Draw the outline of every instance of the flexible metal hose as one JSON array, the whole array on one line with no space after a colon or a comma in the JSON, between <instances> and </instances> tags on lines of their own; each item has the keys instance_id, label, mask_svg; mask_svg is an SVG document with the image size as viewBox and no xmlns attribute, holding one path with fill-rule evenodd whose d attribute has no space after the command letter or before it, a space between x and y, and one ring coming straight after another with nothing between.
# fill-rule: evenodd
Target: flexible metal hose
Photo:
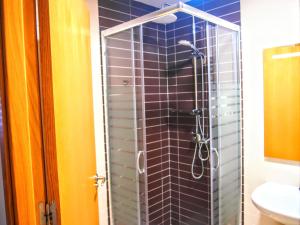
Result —
<instances>
[{"instance_id":1,"label":"flexible metal hose","mask_svg":"<svg viewBox=\"0 0 300 225\"><path fill-rule=\"evenodd\" d=\"M196 123L195 142L195 147L193 159L192 164L191 171L193 178L198 180L199 179L204 175L204 164L203 162L208 160L210 156L209 145L208 147L210 139L205 139L204 137L204 133L203 129L201 125L201 119L200 115L196 115ZM196 176L194 166L195 168L196 159L197 155L201 163L201 171L199 175L197 175ZM207 156L205 157L203 157L202 150L204 144L205 150L206 148Z\"/></svg>"}]
</instances>

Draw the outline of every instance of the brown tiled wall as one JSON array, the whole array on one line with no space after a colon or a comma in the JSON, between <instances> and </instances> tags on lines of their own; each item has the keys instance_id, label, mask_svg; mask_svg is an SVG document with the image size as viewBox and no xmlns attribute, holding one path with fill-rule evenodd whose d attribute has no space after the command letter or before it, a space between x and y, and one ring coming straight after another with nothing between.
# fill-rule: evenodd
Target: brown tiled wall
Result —
<instances>
[{"instance_id":1,"label":"brown tiled wall","mask_svg":"<svg viewBox=\"0 0 300 225\"><path fill-rule=\"evenodd\" d=\"M172 224L205 225L209 224L210 210L210 183L209 170L205 164L205 176L199 181L194 180L191 175L191 164L195 146L191 140L194 127L194 117L187 115L194 107L194 98L193 75L190 52L186 47L178 46L178 40L183 39L192 41L192 33L191 18L178 14L179 18L175 24L165 26L152 23L146 24L143 28L143 34L145 89L146 130L147 156L149 223L154 225L165 224ZM100 30L108 28L151 12L157 9L131 0L99 0ZM235 23L240 24L240 5L239 0L193 0L188 4ZM197 21L197 46L205 53L205 33L201 21ZM199 87L199 100L203 93L207 100L207 92L202 92ZM201 88L201 79L198 84ZM199 170L199 166L194 169Z\"/></svg>"},{"instance_id":2,"label":"brown tiled wall","mask_svg":"<svg viewBox=\"0 0 300 225\"><path fill-rule=\"evenodd\" d=\"M146 131L146 141L148 184L149 224L161 224L166 222L169 224L170 201L171 194L170 193L169 159L168 157L169 149L168 118L167 79L165 74L167 64L166 53L165 30L165 26L154 23L147 23L143 29L144 53L144 66L145 70L144 74L145 80L145 97Z\"/></svg>"},{"instance_id":3,"label":"brown tiled wall","mask_svg":"<svg viewBox=\"0 0 300 225\"><path fill-rule=\"evenodd\" d=\"M210 191L209 186L210 182L209 175L209 171L205 164L205 172L203 177L199 180L195 180L191 174L191 164L193 160L195 145L192 141L192 134L195 130L195 117L190 115L191 111L195 108L194 85L194 80L192 59L191 50L187 47L178 45L178 40L187 40L193 43L193 29L192 25L193 21L192 17L185 15L178 15L178 20L173 24L167 26L167 42L169 74L168 78L169 102L170 111L169 118L170 144L171 172L171 193L172 198L171 211L171 224L187 224L191 225L196 224L209 224L209 208ZM200 24L200 21L196 21L197 33L197 39L203 41L196 44L199 49L202 45L201 51L205 53L205 34L205 29L200 29L206 24ZM201 90L201 69L200 60L198 60L198 100L199 108L201 108L201 96L206 92ZM200 162L196 159L195 173L198 175L201 170ZM206 118L206 126L209 124ZM205 99L207 99L207 95L204 95ZM206 135L208 133L206 128Z\"/></svg>"}]
</instances>

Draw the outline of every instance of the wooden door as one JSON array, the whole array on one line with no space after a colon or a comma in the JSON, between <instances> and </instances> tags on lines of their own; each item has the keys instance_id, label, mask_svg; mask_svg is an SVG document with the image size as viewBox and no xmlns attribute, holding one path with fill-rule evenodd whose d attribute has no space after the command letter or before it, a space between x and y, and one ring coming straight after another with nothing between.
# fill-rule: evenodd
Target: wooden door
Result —
<instances>
[{"instance_id":1,"label":"wooden door","mask_svg":"<svg viewBox=\"0 0 300 225\"><path fill-rule=\"evenodd\" d=\"M41 76L41 82L43 109L44 138L45 142L46 177L49 202L54 199L57 207L59 224L68 225L80 225L84 224L93 225L99 225L98 210L98 198L97 189L94 185L94 180L90 178L96 174L96 161L94 131L92 84L91 50L90 41L90 17L88 8L85 0L40 0L39 5Z\"/></svg>"}]
</instances>

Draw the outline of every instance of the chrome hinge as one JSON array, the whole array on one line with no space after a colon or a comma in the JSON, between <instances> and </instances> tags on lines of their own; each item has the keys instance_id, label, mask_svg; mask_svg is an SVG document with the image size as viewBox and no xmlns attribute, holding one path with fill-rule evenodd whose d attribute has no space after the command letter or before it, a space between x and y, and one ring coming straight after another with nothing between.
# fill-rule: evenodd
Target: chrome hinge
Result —
<instances>
[{"instance_id":1,"label":"chrome hinge","mask_svg":"<svg viewBox=\"0 0 300 225\"><path fill-rule=\"evenodd\" d=\"M40 220L40 225L57 225L56 207L55 202L50 203L46 203L42 202L40 204L39 202Z\"/></svg>"}]
</instances>

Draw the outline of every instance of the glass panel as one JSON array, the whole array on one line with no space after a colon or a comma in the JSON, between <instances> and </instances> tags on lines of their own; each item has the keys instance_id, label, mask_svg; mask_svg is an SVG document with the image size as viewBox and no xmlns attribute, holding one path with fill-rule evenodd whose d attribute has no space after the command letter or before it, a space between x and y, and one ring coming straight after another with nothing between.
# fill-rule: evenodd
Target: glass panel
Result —
<instances>
[{"instance_id":1,"label":"glass panel","mask_svg":"<svg viewBox=\"0 0 300 225\"><path fill-rule=\"evenodd\" d=\"M211 136L212 172L212 224L217 225L236 225L240 224L241 179L241 147L240 104L240 84L238 62L238 33L224 28L213 25L208 25L209 35L209 44L211 57L210 68L210 106Z\"/></svg>"},{"instance_id":2,"label":"glass panel","mask_svg":"<svg viewBox=\"0 0 300 225\"><path fill-rule=\"evenodd\" d=\"M141 209L140 204L145 205L144 185L143 160L143 126L141 122L143 119L143 112L141 94L142 91L140 79L141 79L139 56L139 28L135 28L118 33L106 38L106 81L107 119L107 147L109 187L109 194L110 218L111 224L118 225L130 225L141 224L141 212L143 211L143 217L145 217L145 211Z\"/></svg>"}]
</instances>

